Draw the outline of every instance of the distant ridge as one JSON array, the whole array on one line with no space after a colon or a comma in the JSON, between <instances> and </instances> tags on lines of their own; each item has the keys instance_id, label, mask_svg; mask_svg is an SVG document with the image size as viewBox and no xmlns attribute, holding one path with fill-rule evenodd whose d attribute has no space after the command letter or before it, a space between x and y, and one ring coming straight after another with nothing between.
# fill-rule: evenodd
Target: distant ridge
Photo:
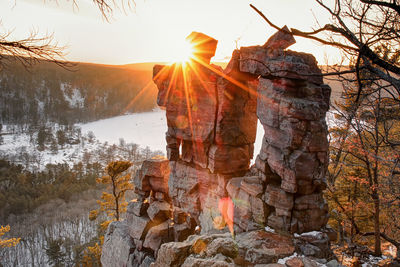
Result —
<instances>
[{"instance_id":1,"label":"distant ridge","mask_svg":"<svg viewBox=\"0 0 400 267\"><path fill-rule=\"evenodd\" d=\"M144 62L142 63L134 63L122 65L115 65L117 66L126 67L130 69L139 70L143 70L145 71L152 70L154 65L167 65L172 63L170 62ZM225 68L228 63L229 62L212 62L210 63L223 67L221 68Z\"/></svg>"},{"instance_id":2,"label":"distant ridge","mask_svg":"<svg viewBox=\"0 0 400 267\"><path fill-rule=\"evenodd\" d=\"M0 123L5 124L32 125L40 125L49 122L55 122L63 124L69 124L92 121L116 116L127 113L133 113L153 110L156 106L157 89L152 81L152 67L155 63L120 65L113 65L77 62L72 62L73 66L67 69L61 67L51 62L43 60L27 68L18 60L8 57L4 68L0 73Z\"/></svg>"}]
</instances>

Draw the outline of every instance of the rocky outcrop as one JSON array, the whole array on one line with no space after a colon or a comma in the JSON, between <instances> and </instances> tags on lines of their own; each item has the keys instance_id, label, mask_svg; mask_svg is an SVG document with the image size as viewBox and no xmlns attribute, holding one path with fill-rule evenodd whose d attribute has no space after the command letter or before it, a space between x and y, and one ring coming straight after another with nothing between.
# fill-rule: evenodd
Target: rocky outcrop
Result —
<instances>
[{"instance_id":1,"label":"rocky outcrop","mask_svg":"<svg viewBox=\"0 0 400 267\"><path fill-rule=\"evenodd\" d=\"M299 249L291 237L264 231L258 230L238 234L234 239L230 233L221 234L195 235L182 242L174 242L163 244L160 249L157 259L151 266L155 267L172 266L263 266L267 266L271 267L276 266L320 266L320 263L326 263L331 260L331 255L323 260L317 258L309 255L305 255L295 252Z\"/></svg>"},{"instance_id":2,"label":"rocky outcrop","mask_svg":"<svg viewBox=\"0 0 400 267\"><path fill-rule=\"evenodd\" d=\"M115 221L110 224L104 237L104 244L102 248L101 263L105 266L114 267L127 266L130 256L135 249L135 245L129 235L129 227L125 222Z\"/></svg>"},{"instance_id":3,"label":"rocky outcrop","mask_svg":"<svg viewBox=\"0 0 400 267\"><path fill-rule=\"evenodd\" d=\"M293 233L300 233L321 229L326 225L328 218L328 208L322 196L322 192L325 188L325 174L327 169L328 157L327 127L325 120L325 115L329 107L330 87L322 83L321 73L313 56L307 54L283 50L295 41L286 27L269 39L264 46L244 47L239 50L239 71L259 76L259 83L257 89L257 116L262 124L265 132L261 150L256 159L256 163L253 170L258 176L265 191L263 195L258 197L264 201L267 206L265 210L266 224L271 227ZM238 184L243 199L255 198L249 194L243 196L245 191L242 187L244 176ZM238 195L230 195L233 199Z\"/></svg>"},{"instance_id":4,"label":"rocky outcrop","mask_svg":"<svg viewBox=\"0 0 400 267\"><path fill-rule=\"evenodd\" d=\"M137 198L129 204L125 223L134 246L130 248L128 265L147 266L154 261L151 266L268 266L277 265L279 259L293 255L285 264L289 266L312 266L315 258L332 258L329 246L329 231L325 228L328 218L328 209L322 195L325 185L325 177L328 161L328 147L325 115L329 107L330 88L322 83L321 73L312 55L286 50L295 41L287 28L283 28L270 38L263 46L243 47L233 52L232 58L225 70L208 63L215 52L217 41L206 35L194 32L187 38L195 42L197 51L193 60L185 65L155 66L153 78L159 90L157 103L166 110L168 129L166 133L167 159L154 159L145 161L134 179ZM254 153L257 119L262 123L265 132L261 149L253 166L249 166ZM273 233L263 230L266 226L278 232ZM111 262L108 255L104 262Z\"/></svg>"}]
</instances>

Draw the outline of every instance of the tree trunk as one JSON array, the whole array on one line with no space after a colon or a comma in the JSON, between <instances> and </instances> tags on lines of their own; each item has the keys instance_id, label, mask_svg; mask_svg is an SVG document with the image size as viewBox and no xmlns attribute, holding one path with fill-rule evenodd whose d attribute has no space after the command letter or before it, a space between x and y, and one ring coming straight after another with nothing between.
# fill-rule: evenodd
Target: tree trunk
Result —
<instances>
[{"instance_id":1,"label":"tree trunk","mask_svg":"<svg viewBox=\"0 0 400 267\"><path fill-rule=\"evenodd\" d=\"M379 218L380 212L379 201L379 197L376 191L372 194L372 195L374 202L375 213L374 214L374 226L375 246L375 250L374 252L375 256L381 256L382 252L381 253L381 248L380 229L380 222Z\"/></svg>"},{"instance_id":2,"label":"tree trunk","mask_svg":"<svg viewBox=\"0 0 400 267\"><path fill-rule=\"evenodd\" d=\"M116 186L117 188L116 181L116 176L113 176L112 179L113 196L114 196L116 212L115 217L118 222L119 220L119 202L116 191Z\"/></svg>"}]
</instances>

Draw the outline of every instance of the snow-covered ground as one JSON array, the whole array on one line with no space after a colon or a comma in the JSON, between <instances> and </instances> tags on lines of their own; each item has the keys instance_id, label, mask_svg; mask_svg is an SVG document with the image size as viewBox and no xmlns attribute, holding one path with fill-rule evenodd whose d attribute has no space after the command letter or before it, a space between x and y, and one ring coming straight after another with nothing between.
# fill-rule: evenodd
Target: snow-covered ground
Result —
<instances>
[{"instance_id":1,"label":"snow-covered ground","mask_svg":"<svg viewBox=\"0 0 400 267\"><path fill-rule=\"evenodd\" d=\"M165 153L166 142L165 141L165 133L167 128L165 115L165 111L161 110L156 110L152 112L139 113L115 117L79 125L83 137L81 142L76 144L67 144L62 147L58 146L57 152L51 150L48 146L45 150L39 151L35 141L32 142L32 138L28 133L12 133L12 131L7 131L7 126L3 126L3 142L0 146L0 157L5 158L13 162L21 164L29 169L34 170L42 169L49 163L66 163L71 166L75 163L81 160L85 152L92 152L101 149L105 150L113 144L120 145L120 139L123 138L125 144L132 143L139 145L142 150L148 147L153 151L161 150ZM91 141L89 141L90 132L93 132L95 138ZM32 137L36 139L36 134Z\"/></svg>"},{"instance_id":2,"label":"snow-covered ground","mask_svg":"<svg viewBox=\"0 0 400 267\"><path fill-rule=\"evenodd\" d=\"M83 135L93 132L97 140L101 142L107 142L110 144L118 144L121 137L127 142L137 144L144 148L147 146L153 151L158 150L165 151L166 144L165 137L165 133L167 130L167 124L164 110L156 110L149 112L137 113L119 116L88 123L84 124L78 124L82 131Z\"/></svg>"},{"instance_id":3,"label":"snow-covered ground","mask_svg":"<svg viewBox=\"0 0 400 267\"><path fill-rule=\"evenodd\" d=\"M0 147L0 158L3 158L15 163L21 164L28 169L34 171L43 169L48 164L66 163L71 166L82 159L83 154L88 151L93 151L101 145L97 140L91 143L87 142L84 144L81 143L72 145L66 144L63 148L59 148L57 152L54 152L48 149L43 151L39 151L36 146L31 144L29 135L26 133L20 133L18 134L4 134L3 137L4 142Z\"/></svg>"}]
</instances>

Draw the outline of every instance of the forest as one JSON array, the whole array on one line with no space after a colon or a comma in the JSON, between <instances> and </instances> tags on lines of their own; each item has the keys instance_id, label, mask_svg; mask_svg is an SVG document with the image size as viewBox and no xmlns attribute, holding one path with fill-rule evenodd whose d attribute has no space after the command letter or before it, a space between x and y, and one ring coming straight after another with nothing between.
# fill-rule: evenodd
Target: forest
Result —
<instances>
[{"instance_id":1,"label":"forest","mask_svg":"<svg viewBox=\"0 0 400 267\"><path fill-rule=\"evenodd\" d=\"M65 125L70 125L80 122L86 122L133 112L151 111L155 106L156 89L151 81L152 71L148 68L136 68L135 64L118 66L82 63L73 63L69 68L64 68L44 60L28 69L19 60L10 60L7 65L0 73L0 123L36 127L50 121ZM135 102L131 103L134 98Z\"/></svg>"},{"instance_id":2,"label":"forest","mask_svg":"<svg viewBox=\"0 0 400 267\"><path fill-rule=\"evenodd\" d=\"M15 236L20 237L19 243L14 247L0 248L0 265L9 266L74 266L81 263L88 247L96 243L105 230L99 225L108 218L104 215L98 216L97 220L89 220L89 214L97 205L96 200L100 199L102 192L108 190L104 184L97 183L96 179L105 175L105 167L110 162L125 159L130 161L132 165L128 173L130 180L144 160L160 155L161 151L152 151L148 148L141 149L138 145L121 140L119 145L103 143L103 144L96 143L96 149L87 151L72 164L48 164L42 169L32 168L23 164L16 164L6 159L0 159L0 225L11 225L11 229L7 232L7 236ZM95 142L95 136L82 136L77 142ZM35 155L28 154L23 157L30 157L34 162ZM132 189L127 194L127 199L132 198ZM44 150L51 150L50 146L45 143ZM12 161L18 161L15 157Z\"/></svg>"}]
</instances>

